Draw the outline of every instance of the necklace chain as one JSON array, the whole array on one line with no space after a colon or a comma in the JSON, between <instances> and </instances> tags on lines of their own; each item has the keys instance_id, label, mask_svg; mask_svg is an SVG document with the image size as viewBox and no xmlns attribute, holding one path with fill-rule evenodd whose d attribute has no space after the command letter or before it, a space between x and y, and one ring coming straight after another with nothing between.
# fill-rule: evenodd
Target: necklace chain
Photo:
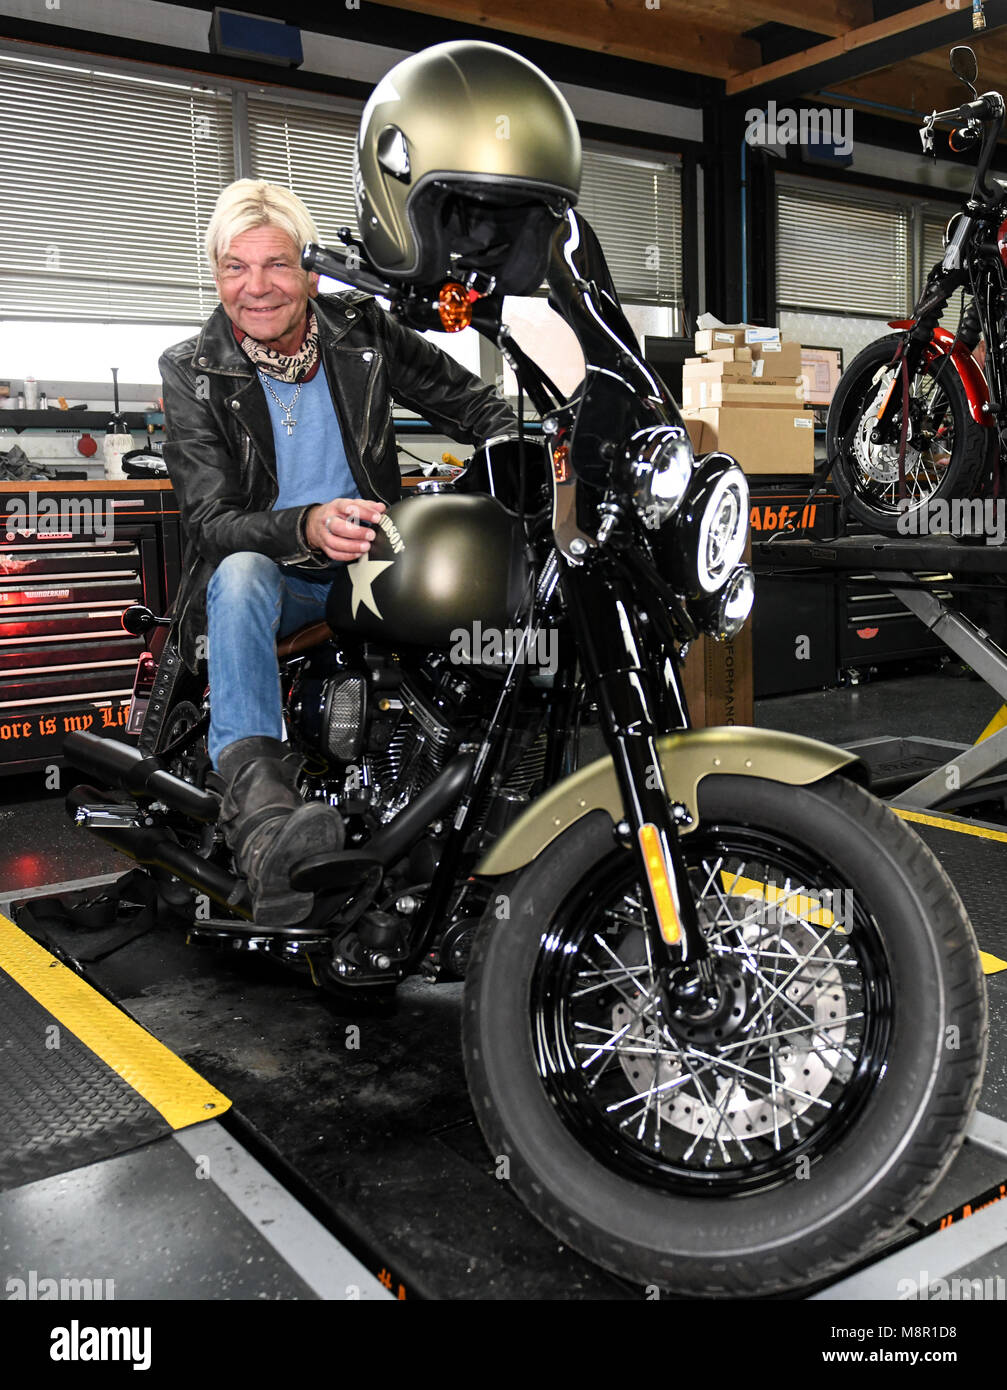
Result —
<instances>
[{"instance_id":1,"label":"necklace chain","mask_svg":"<svg viewBox=\"0 0 1007 1390\"><path fill-rule=\"evenodd\" d=\"M286 425L288 437L292 434L297 421L292 415L292 411L302 389L303 382L298 384L289 404L283 401L275 391L263 373L259 372L260 379L273 398L285 413L282 423Z\"/></svg>"}]
</instances>

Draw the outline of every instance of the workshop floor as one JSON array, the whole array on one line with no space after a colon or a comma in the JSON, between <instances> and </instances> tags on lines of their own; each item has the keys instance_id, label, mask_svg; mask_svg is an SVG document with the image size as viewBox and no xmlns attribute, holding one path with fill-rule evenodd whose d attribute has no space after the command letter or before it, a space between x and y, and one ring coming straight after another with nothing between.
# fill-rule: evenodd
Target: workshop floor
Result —
<instances>
[{"instance_id":1,"label":"workshop floor","mask_svg":"<svg viewBox=\"0 0 1007 1390\"><path fill-rule=\"evenodd\" d=\"M641 1294L562 1247L531 1218L497 1180L468 1102L458 1041L461 986L410 981L401 989L395 1014L356 1014L266 962L187 947L181 936L160 927L97 960L91 952L88 977L234 1102L239 1124L294 1168L308 1200L321 1200L351 1243L387 1253L387 1265L417 1294L449 1299L625 1299ZM947 671L759 702L757 724L841 743L900 732L971 743L999 705L987 686ZM60 790L46 790L42 776L0 781L0 901L37 886L125 871L130 865L72 826L63 811ZM990 1071L980 1108L1007 1121L1007 1071L1001 1058ZM991 1015L998 1032L1007 1018L1007 973L990 978ZM81 938L64 929L51 943L73 953ZM131 1297L128 1263L118 1282L119 1297ZM962 1193L973 1196L977 1179L962 1169ZM985 947L1007 956L1007 936L998 936ZM967 899L986 886L976 881L958 885ZM135 1273L135 1296L151 1296L139 1270ZM984 890L974 907L988 916L991 905Z\"/></svg>"}]
</instances>

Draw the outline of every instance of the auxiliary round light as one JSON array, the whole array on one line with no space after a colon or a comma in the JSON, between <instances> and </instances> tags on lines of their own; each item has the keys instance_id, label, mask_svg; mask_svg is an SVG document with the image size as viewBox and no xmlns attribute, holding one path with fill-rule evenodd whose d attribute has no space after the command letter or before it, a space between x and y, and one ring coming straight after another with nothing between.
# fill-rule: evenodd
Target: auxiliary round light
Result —
<instances>
[{"instance_id":1,"label":"auxiliary round light","mask_svg":"<svg viewBox=\"0 0 1007 1390\"><path fill-rule=\"evenodd\" d=\"M751 613L754 601L755 586L753 573L748 566L742 565L737 568L720 595L717 630L711 634L719 641L727 641L732 639L740 632Z\"/></svg>"}]
</instances>

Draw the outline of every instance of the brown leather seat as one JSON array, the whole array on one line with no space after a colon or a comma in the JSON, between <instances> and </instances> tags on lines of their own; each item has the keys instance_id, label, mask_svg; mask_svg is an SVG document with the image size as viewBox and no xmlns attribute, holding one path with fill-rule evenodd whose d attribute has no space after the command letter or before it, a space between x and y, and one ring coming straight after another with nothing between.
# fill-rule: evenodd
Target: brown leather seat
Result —
<instances>
[{"instance_id":1,"label":"brown leather seat","mask_svg":"<svg viewBox=\"0 0 1007 1390\"><path fill-rule=\"evenodd\" d=\"M334 636L333 630L324 620L300 627L277 642L277 657L282 660L309 650L321 644Z\"/></svg>"}]
</instances>

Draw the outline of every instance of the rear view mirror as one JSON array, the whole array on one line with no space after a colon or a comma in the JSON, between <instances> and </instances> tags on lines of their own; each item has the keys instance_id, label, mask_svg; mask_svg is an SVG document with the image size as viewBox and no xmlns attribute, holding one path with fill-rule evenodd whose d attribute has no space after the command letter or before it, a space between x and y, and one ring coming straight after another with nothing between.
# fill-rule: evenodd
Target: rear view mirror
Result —
<instances>
[{"instance_id":1,"label":"rear view mirror","mask_svg":"<svg viewBox=\"0 0 1007 1390\"><path fill-rule=\"evenodd\" d=\"M978 75L978 66L976 57L972 49L967 46L956 46L951 50L950 59L951 71L964 83L974 90L974 84Z\"/></svg>"}]
</instances>

